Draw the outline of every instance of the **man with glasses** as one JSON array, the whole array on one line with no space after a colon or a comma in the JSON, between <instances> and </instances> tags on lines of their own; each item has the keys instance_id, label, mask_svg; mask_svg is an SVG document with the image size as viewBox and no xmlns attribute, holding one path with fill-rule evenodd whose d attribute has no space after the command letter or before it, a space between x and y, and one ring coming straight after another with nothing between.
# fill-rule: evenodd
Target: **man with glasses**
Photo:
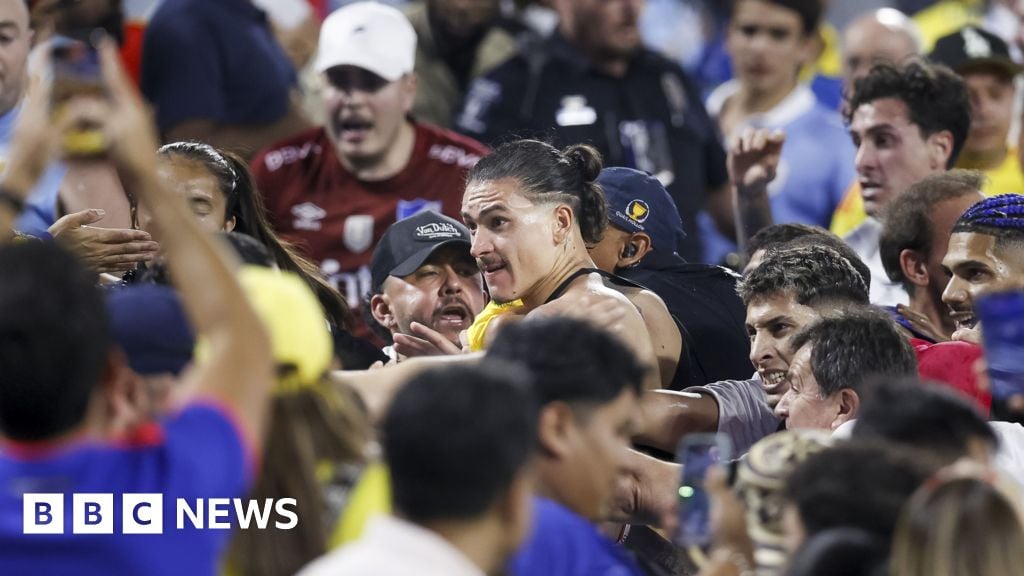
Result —
<instances>
[{"instance_id":1,"label":"man with glasses","mask_svg":"<svg viewBox=\"0 0 1024 576\"><path fill-rule=\"evenodd\" d=\"M487 149L475 141L437 127L416 122L409 115L416 95L417 81L413 72L417 35L400 11L376 2L356 2L332 13L323 24L316 67L323 75L322 98L327 120L325 125L280 142L256 157L252 165L257 186L264 194L270 219L282 236L299 244L348 299L353 309L359 307L361 296L371 291L370 261L375 245L391 224L428 208L458 219L466 172ZM365 335L369 332L362 326L358 334Z\"/></svg>"}]
</instances>

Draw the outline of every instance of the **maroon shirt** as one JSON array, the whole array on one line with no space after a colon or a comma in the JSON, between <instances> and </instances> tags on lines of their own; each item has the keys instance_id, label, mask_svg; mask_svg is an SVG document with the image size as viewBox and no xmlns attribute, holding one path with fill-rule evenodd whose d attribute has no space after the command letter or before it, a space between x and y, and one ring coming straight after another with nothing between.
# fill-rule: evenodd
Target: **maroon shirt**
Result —
<instances>
[{"instance_id":1,"label":"maroon shirt","mask_svg":"<svg viewBox=\"0 0 1024 576\"><path fill-rule=\"evenodd\" d=\"M260 153L251 163L255 182L265 199L269 218L276 231L284 238L296 244L304 254L319 265L327 278L344 294L355 312L371 287L370 263L374 247L391 224L425 209L433 209L459 220L466 173L489 149L472 139L431 125L416 123L415 128L415 145L408 165L396 175L383 181L367 182L355 179L340 162L331 141L323 128L311 129L287 139Z\"/></svg>"}]
</instances>

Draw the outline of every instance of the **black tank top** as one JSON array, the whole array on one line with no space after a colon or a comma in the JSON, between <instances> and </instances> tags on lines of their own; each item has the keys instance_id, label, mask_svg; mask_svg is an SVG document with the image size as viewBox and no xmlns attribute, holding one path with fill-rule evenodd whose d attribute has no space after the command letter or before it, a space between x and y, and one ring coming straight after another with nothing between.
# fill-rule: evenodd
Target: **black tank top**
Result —
<instances>
[{"instance_id":1,"label":"black tank top","mask_svg":"<svg viewBox=\"0 0 1024 576\"><path fill-rule=\"evenodd\" d=\"M683 325L676 316L669 314L679 330L683 342L675 373L670 385L670 389L679 391L691 384L688 377L690 363L694 361L690 354L690 336ZM642 285L617 275L595 268L581 268L572 274L555 289L545 302L547 304L562 296L570 284L579 277L595 273L612 282L621 286L649 290Z\"/></svg>"},{"instance_id":2,"label":"black tank top","mask_svg":"<svg viewBox=\"0 0 1024 576\"><path fill-rule=\"evenodd\" d=\"M581 268L576 271L561 283L552 293L545 302L545 304L549 303L562 296L569 285L579 277L595 273L616 284L628 287L642 289L646 289L641 285L616 275L597 268Z\"/></svg>"}]
</instances>

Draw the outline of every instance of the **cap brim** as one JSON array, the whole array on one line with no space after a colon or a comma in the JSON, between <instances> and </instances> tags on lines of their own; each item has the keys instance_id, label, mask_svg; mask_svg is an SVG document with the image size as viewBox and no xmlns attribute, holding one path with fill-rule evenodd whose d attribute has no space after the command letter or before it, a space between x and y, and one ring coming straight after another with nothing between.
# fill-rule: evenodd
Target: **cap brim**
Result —
<instances>
[{"instance_id":1,"label":"cap brim","mask_svg":"<svg viewBox=\"0 0 1024 576\"><path fill-rule=\"evenodd\" d=\"M439 243L428 246L416 252L402 262L397 265L389 272L389 276L403 277L413 273L424 264L435 251L445 246L456 244L463 244L468 248L472 245L464 239L460 238L454 238Z\"/></svg>"},{"instance_id":2,"label":"cap brim","mask_svg":"<svg viewBox=\"0 0 1024 576\"><path fill-rule=\"evenodd\" d=\"M362 52L357 51L348 57L341 57L319 56L316 61L315 70L319 73L323 73L332 68L340 66L352 66L366 70L390 82L396 81L402 77L404 73L391 70L386 70L379 63L369 58L362 57Z\"/></svg>"},{"instance_id":3,"label":"cap brim","mask_svg":"<svg viewBox=\"0 0 1024 576\"><path fill-rule=\"evenodd\" d=\"M957 66L955 70L958 74L962 74L979 71L996 70L1003 73L1008 76L1015 76L1024 71L1024 67L1011 60L1000 58L981 58L969 60Z\"/></svg>"}]
</instances>

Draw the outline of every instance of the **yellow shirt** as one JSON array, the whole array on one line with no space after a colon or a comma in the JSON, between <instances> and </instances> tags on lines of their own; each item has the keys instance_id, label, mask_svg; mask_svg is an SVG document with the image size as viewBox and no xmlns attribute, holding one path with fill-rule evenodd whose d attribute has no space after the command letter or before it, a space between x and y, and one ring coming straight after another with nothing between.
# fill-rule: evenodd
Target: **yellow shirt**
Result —
<instances>
[{"instance_id":1,"label":"yellow shirt","mask_svg":"<svg viewBox=\"0 0 1024 576\"><path fill-rule=\"evenodd\" d=\"M982 190L983 194L989 197L1007 193L1024 194L1024 178L1018 156L1018 150L1014 147L1010 147L1007 155L999 166L991 170L985 172L987 180Z\"/></svg>"},{"instance_id":2,"label":"yellow shirt","mask_svg":"<svg viewBox=\"0 0 1024 576\"><path fill-rule=\"evenodd\" d=\"M484 350L486 338L487 329L491 321L503 314L522 307L523 305L521 299L503 304L499 304L491 300L482 311L475 317L474 322L468 329L468 341L471 351L476 352Z\"/></svg>"},{"instance_id":3,"label":"yellow shirt","mask_svg":"<svg viewBox=\"0 0 1024 576\"><path fill-rule=\"evenodd\" d=\"M968 24L982 25L982 18L983 2L979 0L942 0L918 12L912 17L921 32L922 46L923 52L927 54L933 49L935 43L939 38L955 32Z\"/></svg>"},{"instance_id":4,"label":"yellow shirt","mask_svg":"<svg viewBox=\"0 0 1024 576\"><path fill-rule=\"evenodd\" d=\"M841 238L845 238L867 218L863 203L859 182L854 181L847 191L842 201L837 207L833 215L830 227L831 231Z\"/></svg>"},{"instance_id":5,"label":"yellow shirt","mask_svg":"<svg viewBox=\"0 0 1024 576\"><path fill-rule=\"evenodd\" d=\"M329 549L333 549L359 538L368 522L374 515L391 513L390 477L385 465L380 462L373 462L368 465L352 492L342 514L337 523L328 543Z\"/></svg>"}]
</instances>

